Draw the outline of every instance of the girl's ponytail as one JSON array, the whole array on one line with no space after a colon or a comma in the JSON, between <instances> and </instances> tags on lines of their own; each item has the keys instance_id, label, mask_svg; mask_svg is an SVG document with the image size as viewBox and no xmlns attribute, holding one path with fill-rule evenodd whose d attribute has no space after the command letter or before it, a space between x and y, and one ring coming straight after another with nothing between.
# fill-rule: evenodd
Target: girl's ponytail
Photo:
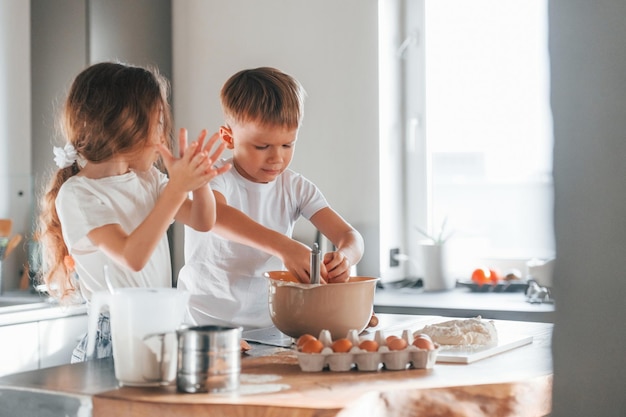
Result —
<instances>
[{"instance_id":1,"label":"girl's ponytail","mask_svg":"<svg viewBox=\"0 0 626 417\"><path fill-rule=\"evenodd\" d=\"M40 201L41 208L36 237L40 244L42 260L42 275L40 279L46 287L49 294L61 300L69 300L76 290L72 277L73 271L68 269L69 264L65 259L70 255L63 239L61 224L56 209L55 200L62 185L71 177L79 172L78 162L74 162L69 166L59 169L52 177Z\"/></svg>"}]
</instances>

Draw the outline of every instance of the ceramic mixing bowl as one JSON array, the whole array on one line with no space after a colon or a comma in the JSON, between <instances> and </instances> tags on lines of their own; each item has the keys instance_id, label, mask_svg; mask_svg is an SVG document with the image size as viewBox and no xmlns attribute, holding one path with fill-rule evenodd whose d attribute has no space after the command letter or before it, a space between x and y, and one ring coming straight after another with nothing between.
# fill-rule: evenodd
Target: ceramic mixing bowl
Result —
<instances>
[{"instance_id":1,"label":"ceramic mixing bowl","mask_svg":"<svg viewBox=\"0 0 626 417\"><path fill-rule=\"evenodd\" d=\"M297 338L304 334L311 334L317 337L321 331L325 329L329 330L333 339L346 337L349 330L356 329L359 333L367 326L373 312L373 306L376 284L379 278L354 276L344 283L322 284L301 284L294 275L286 271L271 271L264 274L269 282L269 307L271 319L276 327L286 335Z\"/></svg>"}]
</instances>

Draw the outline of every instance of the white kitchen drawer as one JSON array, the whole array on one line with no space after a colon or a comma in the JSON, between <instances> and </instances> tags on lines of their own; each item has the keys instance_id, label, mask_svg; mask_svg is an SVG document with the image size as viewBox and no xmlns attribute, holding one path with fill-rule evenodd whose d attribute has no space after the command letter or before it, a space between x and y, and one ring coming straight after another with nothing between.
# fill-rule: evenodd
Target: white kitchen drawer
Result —
<instances>
[{"instance_id":1,"label":"white kitchen drawer","mask_svg":"<svg viewBox=\"0 0 626 417\"><path fill-rule=\"evenodd\" d=\"M38 369L39 365L39 335L37 322L33 322L9 326L4 326L0 327L0 375L4 375L14 373Z\"/></svg>"},{"instance_id":2,"label":"white kitchen drawer","mask_svg":"<svg viewBox=\"0 0 626 417\"><path fill-rule=\"evenodd\" d=\"M79 340L87 331L87 315L78 315L59 319L40 321L39 324L39 347L40 362L39 367L42 368L70 363L71 355Z\"/></svg>"}]
</instances>

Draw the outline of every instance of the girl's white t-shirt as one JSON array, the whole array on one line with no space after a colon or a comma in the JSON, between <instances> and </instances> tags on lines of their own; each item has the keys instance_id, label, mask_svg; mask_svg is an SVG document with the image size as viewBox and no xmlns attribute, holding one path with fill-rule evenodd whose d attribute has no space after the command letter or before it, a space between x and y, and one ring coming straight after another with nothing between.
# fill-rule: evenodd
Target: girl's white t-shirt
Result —
<instances>
[{"instance_id":1,"label":"girl's white t-shirt","mask_svg":"<svg viewBox=\"0 0 626 417\"><path fill-rule=\"evenodd\" d=\"M267 271L284 269L281 260L262 251L223 238L214 232L199 232L185 226L185 265L179 273L178 287L191 293L189 322L200 325L211 324L240 326L246 329L272 326L268 309L268 284L262 273ZM300 174L287 170L270 183L254 183L244 178L233 168L211 181L211 188L225 196L228 205L240 210L259 224L291 237L296 222L301 215L308 220L319 210L328 206L326 199L315 185ZM233 163L229 160L217 162L217 166L226 162Z\"/></svg>"},{"instance_id":2,"label":"girl's white t-shirt","mask_svg":"<svg viewBox=\"0 0 626 417\"><path fill-rule=\"evenodd\" d=\"M168 181L168 177L153 166L150 170L143 172L134 171L121 175L97 179L91 179L80 176L72 176L60 188L56 201L56 208L62 226L63 238L74 260L82 294L86 300L90 300L94 291L107 291L104 275L104 265L108 265L108 272L114 287L172 287L169 243L166 234L162 236L148 263L141 271L135 272L116 263L95 246L86 235L92 230L108 224L119 224L127 233L131 233L144 220L154 207L158 197Z\"/></svg>"}]
</instances>

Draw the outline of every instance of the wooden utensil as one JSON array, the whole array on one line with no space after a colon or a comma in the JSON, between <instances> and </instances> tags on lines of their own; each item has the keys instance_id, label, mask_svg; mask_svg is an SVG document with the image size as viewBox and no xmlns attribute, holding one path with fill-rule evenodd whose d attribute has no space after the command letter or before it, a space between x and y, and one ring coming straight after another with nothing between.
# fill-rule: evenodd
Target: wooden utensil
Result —
<instances>
[{"instance_id":1,"label":"wooden utensil","mask_svg":"<svg viewBox=\"0 0 626 417\"><path fill-rule=\"evenodd\" d=\"M5 251L4 258L7 258L10 254L21 241L22 239L22 235L20 234L16 234L10 238Z\"/></svg>"},{"instance_id":2,"label":"wooden utensil","mask_svg":"<svg viewBox=\"0 0 626 417\"><path fill-rule=\"evenodd\" d=\"M30 280L28 263L24 266L24 270L21 277L19 286L20 290L25 290L29 289L31 281Z\"/></svg>"},{"instance_id":3,"label":"wooden utensil","mask_svg":"<svg viewBox=\"0 0 626 417\"><path fill-rule=\"evenodd\" d=\"M12 220L10 219L0 219L0 237L6 237L10 235L12 228Z\"/></svg>"}]
</instances>

